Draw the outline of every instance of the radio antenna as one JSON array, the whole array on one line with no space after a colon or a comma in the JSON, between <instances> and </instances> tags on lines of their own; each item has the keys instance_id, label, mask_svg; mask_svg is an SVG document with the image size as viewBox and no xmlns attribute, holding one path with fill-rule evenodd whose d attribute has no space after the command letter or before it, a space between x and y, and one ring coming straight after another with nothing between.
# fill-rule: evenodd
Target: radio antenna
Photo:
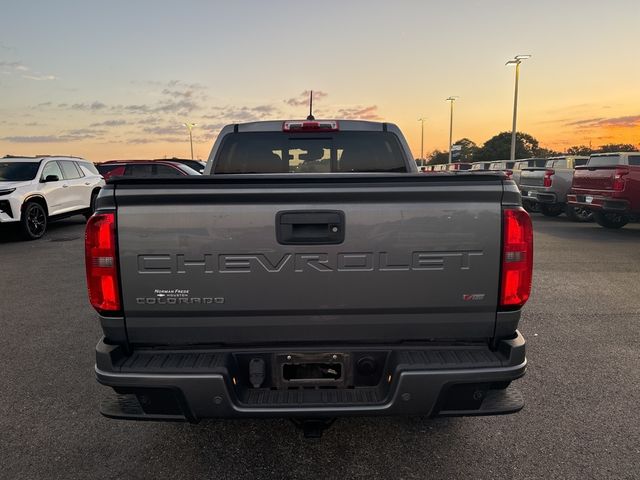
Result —
<instances>
[{"instance_id":1,"label":"radio antenna","mask_svg":"<svg viewBox=\"0 0 640 480\"><path fill-rule=\"evenodd\" d=\"M309 108L309 114L306 119L311 121L316 119L315 118L313 115L313 91L310 91Z\"/></svg>"}]
</instances>

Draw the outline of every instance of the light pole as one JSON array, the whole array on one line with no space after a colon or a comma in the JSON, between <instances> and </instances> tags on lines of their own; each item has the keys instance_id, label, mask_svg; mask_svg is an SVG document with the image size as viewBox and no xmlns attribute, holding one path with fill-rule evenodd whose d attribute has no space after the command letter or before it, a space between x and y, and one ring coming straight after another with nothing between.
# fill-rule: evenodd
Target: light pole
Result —
<instances>
[{"instance_id":1,"label":"light pole","mask_svg":"<svg viewBox=\"0 0 640 480\"><path fill-rule=\"evenodd\" d=\"M460 97L458 96L450 96L445 100L450 102L450 120L449 143L449 153L448 164L452 163L452 141L453 123L453 119L454 105L455 101Z\"/></svg>"},{"instance_id":2,"label":"light pole","mask_svg":"<svg viewBox=\"0 0 640 480\"><path fill-rule=\"evenodd\" d=\"M511 143L510 160L515 161L516 139L517 108L518 96L519 74L520 69L520 65L522 61L531 57L531 55L517 55L511 60L507 61L505 65L515 65L515 81L514 104L513 113L512 134Z\"/></svg>"},{"instance_id":3,"label":"light pole","mask_svg":"<svg viewBox=\"0 0 640 480\"><path fill-rule=\"evenodd\" d=\"M194 159L193 148L192 133L192 129L198 124L194 123L183 123L184 126L188 128L190 140L191 157L192 161Z\"/></svg>"},{"instance_id":4,"label":"light pole","mask_svg":"<svg viewBox=\"0 0 640 480\"><path fill-rule=\"evenodd\" d=\"M424 166L424 121L425 119L426 118L422 117L417 120L421 122L421 155L420 153L421 166Z\"/></svg>"}]
</instances>

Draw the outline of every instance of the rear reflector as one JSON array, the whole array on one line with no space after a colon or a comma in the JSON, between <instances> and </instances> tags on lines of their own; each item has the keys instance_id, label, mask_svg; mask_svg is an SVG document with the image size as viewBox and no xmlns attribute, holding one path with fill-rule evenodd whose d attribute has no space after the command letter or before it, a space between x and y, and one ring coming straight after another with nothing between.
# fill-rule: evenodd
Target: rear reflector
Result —
<instances>
[{"instance_id":1,"label":"rear reflector","mask_svg":"<svg viewBox=\"0 0 640 480\"><path fill-rule=\"evenodd\" d=\"M283 124L283 131L288 132L323 132L338 131L339 129L338 121L285 121Z\"/></svg>"},{"instance_id":2,"label":"rear reflector","mask_svg":"<svg viewBox=\"0 0 640 480\"><path fill-rule=\"evenodd\" d=\"M93 215L87 223L85 237L85 253L87 281L90 303L99 313L113 313L120 310L119 287L118 283L116 249L115 228L115 213L105 213Z\"/></svg>"},{"instance_id":3,"label":"rear reflector","mask_svg":"<svg viewBox=\"0 0 640 480\"><path fill-rule=\"evenodd\" d=\"M504 209L503 214L503 236L502 269L500 305L510 309L522 307L529 298L531 287L533 263L533 232L531 220L527 212L522 207L512 209Z\"/></svg>"}]
</instances>

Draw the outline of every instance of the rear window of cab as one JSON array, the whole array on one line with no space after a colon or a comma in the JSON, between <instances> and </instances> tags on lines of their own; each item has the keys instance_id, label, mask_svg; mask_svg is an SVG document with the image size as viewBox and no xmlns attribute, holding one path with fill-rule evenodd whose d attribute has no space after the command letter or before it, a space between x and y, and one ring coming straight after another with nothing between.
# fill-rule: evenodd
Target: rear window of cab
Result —
<instances>
[{"instance_id":1,"label":"rear window of cab","mask_svg":"<svg viewBox=\"0 0 640 480\"><path fill-rule=\"evenodd\" d=\"M590 167L615 166L623 163L620 155L602 155L600 156L591 156L587 164Z\"/></svg>"},{"instance_id":2,"label":"rear window of cab","mask_svg":"<svg viewBox=\"0 0 640 480\"><path fill-rule=\"evenodd\" d=\"M341 131L322 133L254 132L231 133L227 135L215 159L214 174L289 173L409 172L403 152L396 135L390 132Z\"/></svg>"}]
</instances>

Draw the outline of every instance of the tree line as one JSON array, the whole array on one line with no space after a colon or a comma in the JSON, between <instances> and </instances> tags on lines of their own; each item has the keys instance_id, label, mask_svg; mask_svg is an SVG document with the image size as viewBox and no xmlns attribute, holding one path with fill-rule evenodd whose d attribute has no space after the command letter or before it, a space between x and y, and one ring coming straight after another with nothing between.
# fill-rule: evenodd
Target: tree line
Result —
<instances>
[{"instance_id":1,"label":"tree line","mask_svg":"<svg viewBox=\"0 0 640 480\"><path fill-rule=\"evenodd\" d=\"M564 152L560 152L550 149L540 147L538 140L531 135L523 132L516 132L516 158L548 157L566 154L587 156L593 153L600 153L639 150L632 144L607 144L595 149L585 145L578 145L570 147ZM506 131L498 134L488 140L481 146L466 137L455 142L454 145L458 145L462 148L456 161L465 162L490 161L510 159L511 132ZM434 150L426 159L428 164L442 164L448 162L449 151Z\"/></svg>"}]
</instances>

